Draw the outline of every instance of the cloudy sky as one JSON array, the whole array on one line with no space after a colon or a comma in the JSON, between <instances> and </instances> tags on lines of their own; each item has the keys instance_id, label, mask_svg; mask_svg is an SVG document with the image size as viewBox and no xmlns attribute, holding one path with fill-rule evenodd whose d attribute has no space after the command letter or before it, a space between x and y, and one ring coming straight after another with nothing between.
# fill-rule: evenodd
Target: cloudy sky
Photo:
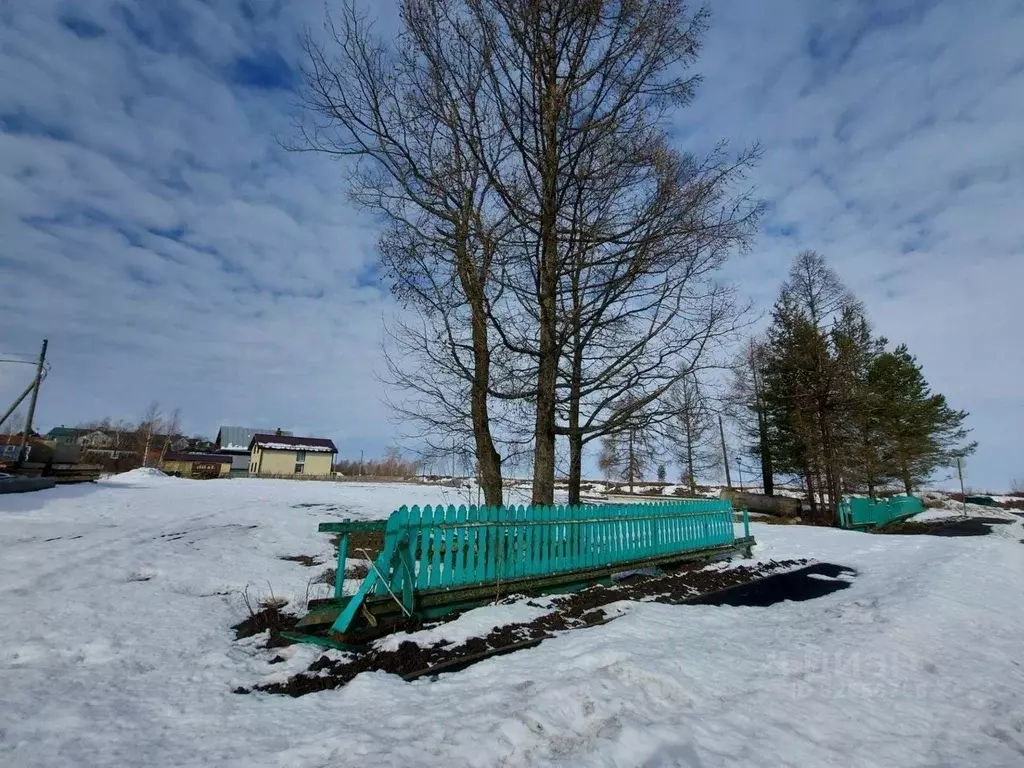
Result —
<instances>
[{"instance_id":1,"label":"cloudy sky","mask_svg":"<svg viewBox=\"0 0 1024 768\"><path fill-rule=\"evenodd\" d=\"M31 352L48 335L52 369L41 396L37 427L107 416L137 418L151 400L182 408L187 432L212 435L221 423L285 428L334 437L345 454L381 452L394 436L379 385L381 326L395 309L375 270L374 221L348 204L340 167L321 157L283 152L277 139L289 137L302 30L322 21L323 0L34 0L0 5L0 352ZM770 304L793 255L803 247L820 250L865 303L878 330L916 353L931 384L970 416L981 449L969 465L969 484L1002 488L1024 473L1019 437L1024 431L1024 312L1024 6L1017 0L923 2L900 0L825 3L814 0L720 0L698 67L705 79L697 100L675 123L680 144L700 150L726 138L737 148L759 140L765 155L754 180L771 210L754 250L729 265L729 276L762 308ZM20 392L31 369L0 364L0 406ZM394 23L394 9L382 0L383 26Z\"/></svg>"}]
</instances>

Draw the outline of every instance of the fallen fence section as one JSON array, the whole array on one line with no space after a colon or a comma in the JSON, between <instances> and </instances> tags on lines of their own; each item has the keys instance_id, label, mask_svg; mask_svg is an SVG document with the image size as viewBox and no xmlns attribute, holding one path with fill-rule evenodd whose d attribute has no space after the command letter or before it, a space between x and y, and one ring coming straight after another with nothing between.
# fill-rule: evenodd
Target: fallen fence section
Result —
<instances>
[{"instance_id":1,"label":"fallen fence section","mask_svg":"<svg viewBox=\"0 0 1024 768\"><path fill-rule=\"evenodd\" d=\"M885 499L873 499L860 497L843 499L840 503L839 512L841 527L849 529L864 529L878 527L921 513L924 508L920 499L912 496L895 496Z\"/></svg>"},{"instance_id":2,"label":"fallen fence section","mask_svg":"<svg viewBox=\"0 0 1024 768\"><path fill-rule=\"evenodd\" d=\"M413 626L420 621L484 604L509 594L535 594L570 591L609 579L613 573L642 567L742 553L748 555L755 542L749 533L749 518L743 510L743 537L735 537L731 502L722 499L690 500L630 505L482 507L471 506L401 507L385 521L321 523L319 531L338 535L338 564L333 598L309 602L309 612L285 638L331 647L350 648L402 626ZM349 556L370 560L370 570L353 595L343 595L345 563ZM376 556L351 542L383 536L383 546Z\"/></svg>"}]
</instances>

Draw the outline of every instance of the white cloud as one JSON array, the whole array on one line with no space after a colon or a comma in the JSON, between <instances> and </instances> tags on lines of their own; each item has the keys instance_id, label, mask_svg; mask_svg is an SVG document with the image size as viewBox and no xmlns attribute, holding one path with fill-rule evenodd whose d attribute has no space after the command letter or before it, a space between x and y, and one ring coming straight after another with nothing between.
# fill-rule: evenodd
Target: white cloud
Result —
<instances>
[{"instance_id":1,"label":"white cloud","mask_svg":"<svg viewBox=\"0 0 1024 768\"><path fill-rule=\"evenodd\" d=\"M374 222L348 205L340 166L321 157L284 153L274 138L288 133L292 97L277 85L295 74L274 66L275 54L294 68L303 26L318 27L324 9L320 0L224 3L179 0L170 4L35 0L6 8L0 38L0 205L0 295L3 307L0 347L32 351L44 333L51 337L53 370L40 403L42 425L106 415L137 416L152 397L184 408L188 430L210 433L222 422L277 426L336 437L344 450L380 449L393 435L372 370L379 367L381 316L394 310L387 293L361 281L374 260ZM976 482L1003 487L1016 472L1013 438L1024 426L1018 296L1024 280L1024 153L1019 137L1024 118L1024 11L1018 2L863 2L720 0L699 68L706 78L694 106L678 116L679 140L699 150L727 137L736 147L760 139L766 154L754 180L774 209L753 252L729 267L729 275L764 308L769 305L794 253L805 246L822 250L865 301L880 331L918 354L933 385L971 415L982 448L971 472ZM10 374L0 374L0 400L18 392Z\"/></svg>"}]
</instances>

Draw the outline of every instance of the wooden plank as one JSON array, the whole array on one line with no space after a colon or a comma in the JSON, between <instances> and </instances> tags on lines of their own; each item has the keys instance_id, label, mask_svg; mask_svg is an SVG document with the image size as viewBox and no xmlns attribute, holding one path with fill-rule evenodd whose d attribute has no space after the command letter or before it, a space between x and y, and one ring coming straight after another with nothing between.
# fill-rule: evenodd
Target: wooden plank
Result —
<instances>
[{"instance_id":1,"label":"wooden plank","mask_svg":"<svg viewBox=\"0 0 1024 768\"><path fill-rule=\"evenodd\" d=\"M425 516L424 524L429 526L429 534L431 550L430 565L428 584L432 588L441 586L441 553L443 538L441 525L445 522L446 507L438 505L434 507L432 516ZM421 563L421 569L426 564Z\"/></svg>"},{"instance_id":2,"label":"wooden plank","mask_svg":"<svg viewBox=\"0 0 1024 768\"><path fill-rule=\"evenodd\" d=\"M386 530L387 520L381 520L379 521L354 521L326 522L318 524L318 532L326 533L378 532Z\"/></svg>"}]
</instances>

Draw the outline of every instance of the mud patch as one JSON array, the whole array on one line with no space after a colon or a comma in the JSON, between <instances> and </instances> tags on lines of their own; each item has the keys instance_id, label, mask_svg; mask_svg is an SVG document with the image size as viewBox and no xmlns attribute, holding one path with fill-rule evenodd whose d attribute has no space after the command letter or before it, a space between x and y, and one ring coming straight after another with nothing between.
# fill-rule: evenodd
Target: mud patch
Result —
<instances>
[{"instance_id":1,"label":"mud patch","mask_svg":"<svg viewBox=\"0 0 1024 768\"><path fill-rule=\"evenodd\" d=\"M1010 524L1015 521L1003 518L985 517L973 517L975 518L946 519L924 522L902 522L876 529L873 533L884 534L907 535L925 535L949 537L983 536L992 533L992 525Z\"/></svg>"},{"instance_id":2,"label":"mud patch","mask_svg":"<svg viewBox=\"0 0 1024 768\"><path fill-rule=\"evenodd\" d=\"M307 670L285 681L256 687L252 690L295 696L341 687L364 671L386 671L409 680L456 671L488 658L534 646L560 632L600 625L617 618L604 610L608 604L624 600L649 601L680 605L687 604L731 605L752 604L770 605L784 599L811 599L816 589L819 596L849 585L838 576L854 574L851 569L827 564L817 564L795 571L804 575L749 594L729 592L745 585L752 587L764 580L806 564L806 560L788 560L723 568L694 562L656 575L634 573L626 580L612 586L601 585L555 598L551 603L554 611L530 622L495 627L485 636L474 637L458 645L440 643L426 647L407 640L391 651L369 646L366 652L337 659L321 656ZM521 600L521 596L511 596L505 602ZM238 689L238 693L249 693L250 689Z\"/></svg>"},{"instance_id":3,"label":"mud patch","mask_svg":"<svg viewBox=\"0 0 1024 768\"><path fill-rule=\"evenodd\" d=\"M704 596L691 600L690 604L725 606L767 607L785 601L804 601L818 598L849 587L852 579L857 573L854 569L829 563L817 563L797 570L772 575L752 583L731 587L714 594Z\"/></svg>"},{"instance_id":4,"label":"mud patch","mask_svg":"<svg viewBox=\"0 0 1024 768\"><path fill-rule=\"evenodd\" d=\"M250 607L250 614L246 619L231 627L235 632L236 640L247 638L269 630L269 636L265 648L277 648L291 645L292 642L281 637L281 632L292 630L301 618L296 615L283 613L282 609L287 605L286 601L272 601L262 602L260 610L254 610Z\"/></svg>"},{"instance_id":5,"label":"mud patch","mask_svg":"<svg viewBox=\"0 0 1024 768\"><path fill-rule=\"evenodd\" d=\"M283 561L297 562L307 567L313 567L321 564L317 558L307 555L295 555L291 556L280 556L279 559Z\"/></svg>"}]
</instances>

